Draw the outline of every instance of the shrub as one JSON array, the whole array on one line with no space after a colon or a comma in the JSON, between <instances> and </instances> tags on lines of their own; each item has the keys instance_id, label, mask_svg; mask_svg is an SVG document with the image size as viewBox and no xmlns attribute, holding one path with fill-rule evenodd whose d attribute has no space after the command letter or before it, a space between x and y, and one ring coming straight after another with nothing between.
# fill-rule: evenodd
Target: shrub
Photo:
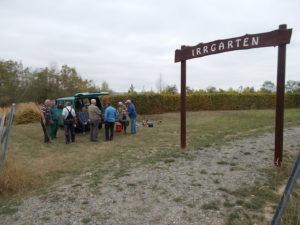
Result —
<instances>
[{"instance_id":1,"label":"shrub","mask_svg":"<svg viewBox=\"0 0 300 225\"><path fill-rule=\"evenodd\" d=\"M32 174L31 174L24 168L23 167L19 161L8 159L5 163L3 170L2 172L1 170L0 183L0 196L5 195L11 193L16 193L22 191L27 188L28 188L33 185L33 181Z\"/></svg>"},{"instance_id":2,"label":"shrub","mask_svg":"<svg viewBox=\"0 0 300 225\"><path fill-rule=\"evenodd\" d=\"M15 125L16 124L26 124L40 121L41 116L40 111L37 105L33 103L22 103L17 105L17 108L14 120Z\"/></svg>"},{"instance_id":3,"label":"shrub","mask_svg":"<svg viewBox=\"0 0 300 225\"><path fill-rule=\"evenodd\" d=\"M246 94L228 93L194 93L187 96L187 111L212 110L237 110L260 109L272 109L276 107L276 95L271 93L250 93ZM118 95L111 96L110 99L113 105L117 105L117 101L125 100L129 98L133 101L139 114L153 114L178 111L180 110L180 94L146 94ZM300 94L285 94L285 108L294 108L300 106Z\"/></svg>"}]
</instances>

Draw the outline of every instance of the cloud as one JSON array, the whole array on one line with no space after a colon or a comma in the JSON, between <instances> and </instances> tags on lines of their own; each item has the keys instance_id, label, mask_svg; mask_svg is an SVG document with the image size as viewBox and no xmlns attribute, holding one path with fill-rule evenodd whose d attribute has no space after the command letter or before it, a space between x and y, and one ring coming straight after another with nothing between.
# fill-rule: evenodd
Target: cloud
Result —
<instances>
[{"instance_id":1,"label":"cloud","mask_svg":"<svg viewBox=\"0 0 300 225\"><path fill-rule=\"evenodd\" d=\"M293 28L292 42L287 49L287 79L299 80L299 67L297 60L300 48L300 34L296 31L300 26L300 20L299 15L300 5L299 1L293 0L282 1L278 0L260 1L256 0L246 3L239 1L186 1L172 0L160 1L156 0L146 1L131 0L125 1L118 0L106 1L88 0L45 0L41 1L1 0L0 5L0 24L1 28L0 45L0 58L21 61L27 66L36 67L44 67L54 62L59 65L66 64L76 67L83 78L92 79L97 83L107 80L114 90L127 91L131 83L138 89L155 89L155 83L161 73L165 82L179 86L180 74L180 65L174 63L174 50L184 44L189 45L242 35L246 33L257 33L269 31L277 28L279 24L284 23ZM259 87L264 80L276 80L276 74L277 52L275 47L232 52L188 61L188 85L194 88L204 88L211 85L223 88L243 86L252 86Z\"/></svg>"}]
</instances>

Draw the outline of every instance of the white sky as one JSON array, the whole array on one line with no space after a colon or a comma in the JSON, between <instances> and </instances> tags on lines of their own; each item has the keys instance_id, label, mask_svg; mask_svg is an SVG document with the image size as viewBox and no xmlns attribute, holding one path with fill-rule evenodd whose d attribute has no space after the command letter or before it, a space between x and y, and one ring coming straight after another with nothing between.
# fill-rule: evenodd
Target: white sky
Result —
<instances>
[{"instance_id":1,"label":"white sky","mask_svg":"<svg viewBox=\"0 0 300 225\"><path fill-rule=\"evenodd\" d=\"M300 45L300 0L261 0L243 1L239 0L231 1L212 0L208 1L156 0L84 0L0 0L0 59L11 59L22 62L26 66L37 68L55 64L59 66L65 64L75 67L83 78L94 80L99 85L103 80L107 81L112 89L116 91L127 91L131 83L138 89L156 90L156 82L161 73L165 83L180 86L180 63L174 63L174 50L182 45L195 45L199 43L239 36L246 34L265 32L277 29L279 24L287 23L288 28L293 28L291 43L287 48L286 80L300 80L300 67L299 63ZM276 78L277 58L277 48L264 48L230 52L191 60L187 61L187 85L196 89L214 86L226 89L230 87L249 86L260 87L263 81L268 80L275 82Z\"/></svg>"}]
</instances>

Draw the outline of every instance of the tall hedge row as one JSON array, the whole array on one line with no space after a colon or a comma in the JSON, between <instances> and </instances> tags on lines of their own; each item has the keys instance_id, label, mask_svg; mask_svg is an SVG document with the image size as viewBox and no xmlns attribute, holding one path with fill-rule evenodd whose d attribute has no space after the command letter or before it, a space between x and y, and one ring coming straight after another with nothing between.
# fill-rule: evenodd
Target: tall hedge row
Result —
<instances>
[{"instance_id":1,"label":"tall hedge row","mask_svg":"<svg viewBox=\"0 0 300 225\"><path fill-rule=\"evenodd\" d=\"M211 94L191 94L187 96L187 110L191 111L204 110L235 110L258 109L270 109L275 108L276 100L276 94L260 93L239 94L223 93L213 93ZM180 94L134 94L130 95L114 95L109 97L113 105L117 105L118 101L123 101L129 98L135 103L137 110L139 114L153 114L177 111L179 111L180 107ZM294 108L300 106L300 94L285 94L285 108Z\"/></svg>"}]
</instances>

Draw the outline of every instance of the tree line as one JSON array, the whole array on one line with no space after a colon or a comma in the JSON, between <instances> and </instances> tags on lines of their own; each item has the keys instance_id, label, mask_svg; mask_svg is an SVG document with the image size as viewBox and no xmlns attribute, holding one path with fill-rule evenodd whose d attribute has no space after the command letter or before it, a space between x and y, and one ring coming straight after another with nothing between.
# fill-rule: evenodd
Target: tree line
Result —
<instances>
[{"instance_id":1,"label":"tree line","mask_svg":"<svg viewBox=\"0 0 300 225\"><path fill-rule=\"evenodd\" d=\"M112 94L121 94L112 90L109 86L108 82L104 81L98 86L91 80L83 79L78 73L75 68L64 65L60 68L48 67L37 69L31 69L27 67L24 67L22 63L10 60L0 60L0 106L4 106L14 102L27 102L32 101L37 102L41 102L48 98L53 99L64 96L71 96L79 92L93 92L106 91ZM256 92L271 93L276 92L276 85L270 81L265 81L259 90L255 90L254 87L240 87L237 89L230 88L226 90L216 88L211 86L205 89L197 89L197 90L187 87L187 94L196 93L252 93ZM177 85L163 85L162 76L160 75L157 85L158 93L167 94L174 94L178 93ZM286 82L286 92L295 93L300 93L300 81L293 81L291 80ZM128 90L127 94L137 94L132 83ZM143 89L142 93L154 93L154 91L144 91Z\"/></svg>"},{"instance_id":2,"label":"tree line","mask_svg":"<svg viewBox=\"0 0 300 225\"><path fill-rule=\"evenodd\" d=\"M92 81L84 79L78 74L75 68L64 65L59 69L46 67L44 68L32 70L28 67L24 67L22 63L9 60L5 61L0 59L0 105L3 106L15 102L29 102L27 101L41 102L47 98L54 99L61 96L68 96L78 92L92 92L99 91Z\"/></svg>"}]
</instances>

